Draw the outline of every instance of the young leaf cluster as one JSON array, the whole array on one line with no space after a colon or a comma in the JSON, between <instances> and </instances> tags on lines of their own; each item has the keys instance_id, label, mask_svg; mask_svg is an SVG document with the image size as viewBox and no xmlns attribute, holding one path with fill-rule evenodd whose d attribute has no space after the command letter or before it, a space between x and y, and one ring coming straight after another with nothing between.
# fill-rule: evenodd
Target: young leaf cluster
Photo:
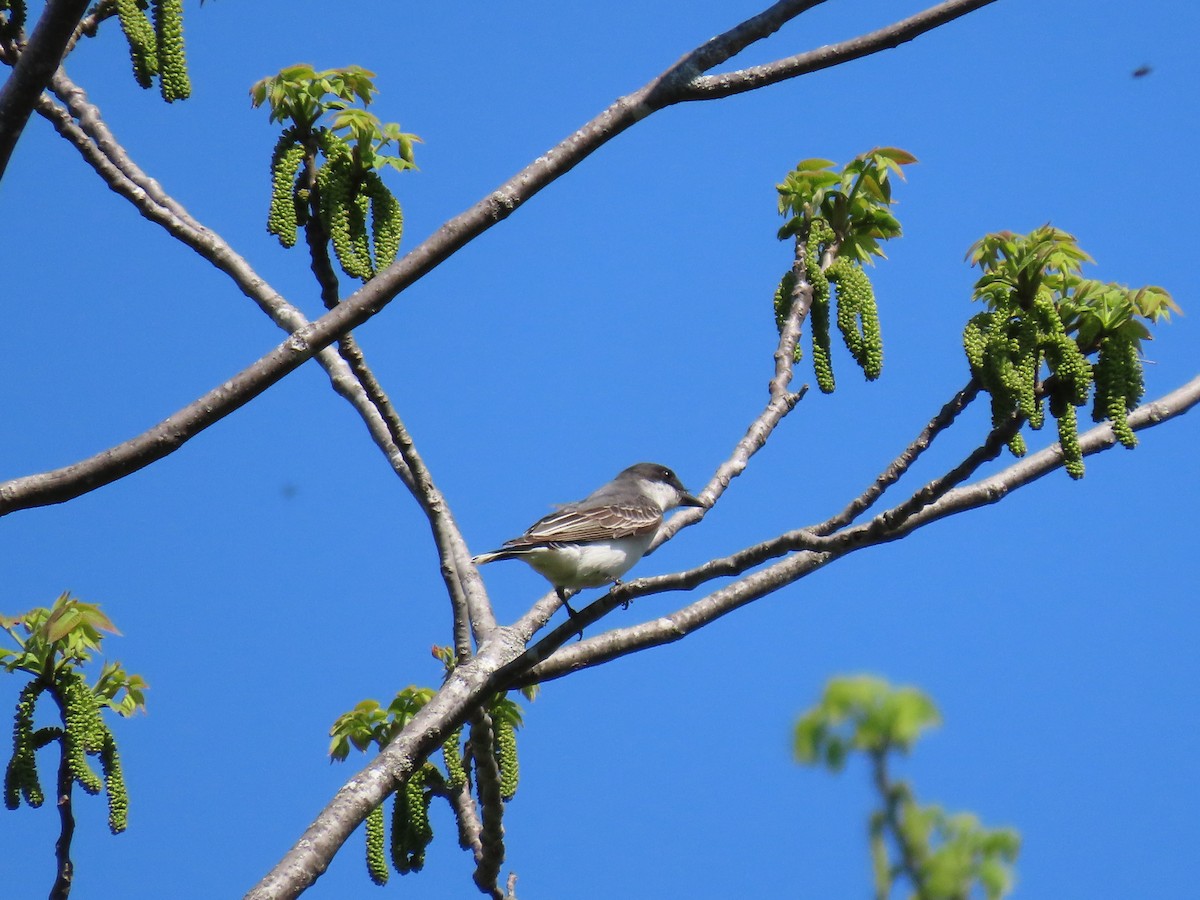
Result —
<instances>
[{"instance_id":1,"label":"young leaf cluster","mask_svg":"<svg viewBox=\"0 0 1200 900\"><path fill-rule=\"evenodd\" d=\"M830 351L830 323L835 320L845 346L868 380L876 380L882 371L883 349L874 289L864 267L875 256L884 257L880 242L901 235L901 225L892 213L892 174L903 178L902 167L916 161L912 155L897 148L877 148L850 161L839 172L831 160L803 159L778 187L780 213L788 219L778 232L779 239L794 239L797 264L783 276L774 298L777 326L782 330L799 284L806 281L812 296L810 312L814 374L821 391L831 393L835 388ZM836 317L833 313L831 285L836 288ZM800 361L802 352L798 341L794 360Z\"/></svg>"},{"instance_id":2,"label":"young leaf cluster","mask_svg":"<svg viewBox=\"0 0 1200 900\"><path fill-rule=\"evenodd\" d=\"M794 729L794 753L799 762L840 771L851 754L858 753L870 760L875 788L880 793L880 807L871 813L869 821L870 846L876 898L890 896L896 883L904 878L913 885L913 896L926 900L957 900L968 897L978 886L989 900L1004 897L1013 887L1013 867L1020 848L1020 837L1014 829L986 829L971 813L949 814L939 807L918 805L909 784L889 778L887 764L893 754L908 753L923 732L941 721L935 705L927 695L913 687L894 687L878 677L858 676L831 679L817 705L801 716Z\"/></svg>"},{"instance_id":3,"label":"young leaf cluster","mask_svg":"<svg viewBox=\"0 0 1200 900\"><path fill-rule=\"evenodd\" d=\"M95 685L89 685L80 668L99 652L104 632L117 633L110 620L96 605L85 603L64 592L50 608L37 608L18 617L0 619L0 623L16 644L18 649L0 648L0 663L7 672L24 672L33 676L20 692L14 717L13 752L5 771L4 794L6 808L17 809L22 799L33 808L42 805L44 798L36 766L36 751L56 741L71 779L90 794L106 793L110 831L116 835L127 826L128 799L115 738L100 713L106 707L125 717L145 707L146 681L125 671L118 662L106 662ZM57 705L62 726L35 727L36 704L46 694ZM98 758L102 774L97 774L88 761L89 756Z\"/></svg>"},{"instance_id":4,"label":"young leaf cluster","mask_svg":"<svg viewBox=\"0 0 1200 900\"><path fill-rule=\"evenodd\" d=\"M1148 326L1179 310L1165 290L1156 286L1134 289L1084 278L1081 273L1082 264L1092 261L1070 233L1045 225L1025 235L1002 232L987 235L970 248L967 259L983 271L974 288L974 297L988 307L967 322L962 341L971 369L991 398L993 426L999 426L1017 416L1036 431L1044 424L1046 403L1056 422L1066 470L1075 479L1085 472L1079 445L1076 409L1093 397L1093 420L1109 420L1119 441L1131 449L1137 442L1126 417L1144 395L1140 342L1151 338ZM1019 457L1027 447L1019 432L1010 440L1009 449Z\"/></svg>"},{"instance_id":5,"label":"young leaf cluster","mask_svg":"<svg viewBox=\"0 0 1200 900\"><path fill-rule=\"evenodd\" d=\"M269 105L271 121L286 124L271 156L272 193L266 229L285 247L295 246L298 227L318 223L334 249L339 265L348 276L366 281L396 258L402 234L403 220L400 204L384 184L378 172L387 166L399 171L415 168L413 148L419 137L401 131L397 123L382 123L374 114L352 104L370 105L377 91L373 83L374 74L358 66L319 71L301 63L257 82L251 89L252 106Z\"/></svg>"},{"instance_id":6,"label":"young leaf cluster","mask_svg":"<svg viewBox=\"0 0 1200 900\"><path fill-rule=\"evenodd\" d=\"M506 695L496 695L488 706L491 735L472 742L472 727L460 728L448 736L441 746L442 769L429 760L420 765L394 795L389 840L382 806L371 811L365 823L367 875L377 884L385 884L389 876L388 859L398 874L421 871L433 833L428 814L433 796L446 796L467 786L483 804L485 791L473 782L478 765L472 755L480 745L489 747L499 773L499 793L501 801L511 801L517 789L519 777L515 731L523 724L520 706ZM365 700L337 719L331 729L330 757L336 761L345 761L352 747L361 751L386 745L434 695L433 689L413 686L402 689L385 709L376 700ZM434 647L434 654L450 669L455 664L450 648Z\"/></svg>"},{"instance_id":7,"label":"young leaf cluster","mask_svg":"<svg viewBox=\"0 0 1200 900\"><path fill-rule=\"evenodd\" d=\"M183 0L115 0L117 16L129 47L134 77L140 87L149 88L157 75L163 100L171 102L189 97L191 89L187 68L183 34Z\"/></svg>"}]
</instances>

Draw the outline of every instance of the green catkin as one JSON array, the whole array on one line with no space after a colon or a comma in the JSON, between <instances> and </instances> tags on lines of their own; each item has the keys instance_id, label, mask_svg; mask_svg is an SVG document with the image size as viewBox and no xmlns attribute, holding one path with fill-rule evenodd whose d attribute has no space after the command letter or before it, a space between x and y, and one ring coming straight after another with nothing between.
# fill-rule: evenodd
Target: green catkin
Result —
<instances>
[{"instance_id":1,"label":"green catkin","mask_svg":"<svg viewBox=\"0 0 1200 900\"><path fill-rule=\"evenodd\" d=\"M120 23L129 47L134 78L142 88L150 88L152 79L159 71L159 62L155 29L137 0L116 0L116 7Z\"/></svg>"},{"instance_id":2,"label":"green catkin","mask_svg":"<svg viewBox=\"0 0 1200 900\"><path fill-rule=\"evenodd\" d=\"M80 674L72 670L59 677L56 685L64 706L65 732L63 738L63 749L71 775L88 794L97 795L103 788L103 782L87 763L85 754L102 752L106 728L100 718L95 694Z\"/></svg>"},{"instance_id":3,"label":"green catkin","mask_svg":"<svg viewBox=\"0 0 1200 900\"><path fill-rule=\"evenodd\" d=\"M1135 341L1125 341L1123 348L1125 357L1124 376L1124 394L1128 410L1132 411L1140 402L1145 392L1143 367L1137 345Z\"/></svg>"},{"instance_id":4,"label":"green catkin","mask_svg":"<svg viewBox=\"0 0 1200 900\"><path fill-rule=\"evenodd\" d=\"M34 680L25 686L18 697L13 732L13 754L6 768L4 785L5 805L8 809L15 809L19 806L22 795L28 805L34 808L40 807L44 801L44 795L37 775L35 754L36 744L32 725L37 698L45 686Z\"/></svg>"},{"instance_id":5,"label":"green catkin","mask_svg":"<svg viewBox=\"0 0 1200 900\"><path fill-rule=\"evenodd\" d=\"M398 874L404 875L411 871L410 852L413 841L410 831L410 825L405 788L401 787L393 796L390 841L389 849L392 866Z\"/></svg>"},{"instance_id":6,"label":"green catkin","mask_svg":"<svg viewBox=\"0 0 1200 900\"><path fill-rule=\"evenodd\" d=\"M100 755L100 760L108 806L108 823L111 834L117 835L127 828L128 808L128 797L119 755L113 736L106 726L104 743Z\"/></svg>"},{"instance_id":7,"label":"green catkin","mask_svg":"<svg viewBox=\"0 0 1200 900\"><path fill-rule=\"evenodd\" d=\"M383 805L371 809L365 820L366 844L366 863L369 877L374 884L381 886L385 885L389 878L389 871L384 851L385 841L385 819Z\"/></svg>"},{"instance_id":8,"label":"green catkin","mask_svg":"<svg viewBox=\"0 0 1200 900\"><path fill-rule=\"evenodd\" d=\"M1037 378L1041 363L1041 350L1039 342L1039 327L1035 316L1031 311L1027 311L1021 316L1016 333L1017 353L1016 369L1018 380L1018 409L1021 415L1027 419L1032 429L1037 430L1041 428L1044 422L1044 412L1042 404L1037 396Z\"/></svg>"},{"instance_id":9,"label":"green catkin","mask_svg":"<svg viewBox=\"0 0 1200 900\"><path fill-rule=\"evenodd\" d=\"M191 88L187 68L182 26L183 8L182 0L153 0L156 41L159 65L160 94L168 102L185 99L190 96Z\"/></svg>"},{"instance_id":10,"label":"green catkin","mask_svg":"<svg viewBox=\"0 0 1200 900\"><path fill-rule=\"evenodd\" d=\"M989 312L982 312L972 317L964 328L963 337L963 347L973 375L982 379L986 341L986 333L991 327L993 314Z\"/></svg>"},{"instance_id":11,"label":"green catkin","mask_svg":"<svg viewBox=\"0 0 1200 900\"><path fill-rule=\"evenodd\" d=\"M447 774L446 785L451 790L456 790L462 787L466 782L466 776L461 749L461 739L462 729L458 728L442 743L442 752Z\"/></svg>"},{"instance_id":12,"label":"green catkin","mask_svg":"<svg viewBox=\"0 0 1200 900\"><path fill-rule=\"evenodd\" d=\"M1093 416L1096 421L1108 419L1118 441L1127 448L1131 449L1137 446L1138 441L1128 422L1127 415L1130 405L1126 392L1132 388L1140 399L1140 363L1135 354L1129 354L1130 343L1110 335L1101 340L1095 371L1097 388ZM1135 373L1128 372L1131 365L1138 366Z\"/></svg>"},{"instance_id":13,"label":"green catkin","mask_svg":"<svg viewBox=\"0 0 1200 900\"><path fill-rule=\"evenodd\" d=\"M1078 480L1084 476L1084 465L1082 459L1082 453L1078 438L1076 409L1074 405L1067 403L1062 410L1062 414L1057 416L1057 422L1059 441L1063 453L1065 469L1072 479Z\"/></svg>"},{"instance_id":14,"label":"green catkin","mask_svg":"<svg viewBox=\"0 0 1200 900\"><path fill-rule=\"evenodd\" d=\"M877 307L872 286L868 277L862 267L848 257L839 257L830 267L827 275L830 281L837 284L837 324L845 345L866 376L867 380L876 380L881 373L883 354Z\"/></svg>"},{"instance_id":15,"label":"green catkin","mask_svg":"<svg viewBox=\"0 0 1200 900\"><path fill-rule=\"evenodd\" d=\"M1050 336L1044 340L1044 348L1048 365L1058 379L1071 403L1077 407L1086 404L1092 383L1092 367L1074 341L1060 332Z\"/></svg>"},{"instance_id":16,"label":"green catkin","mask_svg":"<svg viewBox=\"0 0 1200 900\"><path fill-rule=\"evenodd\" d=\"M391 854L393 866L400 875L419 871L424 867L425 851L433 836L428 814L431 795L425 791L426 768L422 767L413 772L406 783L396 792L393 807Z\"/></svg>"},{"instance_id":17,"label":"green catkin","mask_svg":"<svg viewBox=\"0 0 1200 900\"><path fill-rule=\"evenodd\" d=\"M783 276L776 290L774 298L774 307L777 331L782 334L786 320L791 311L796 282L794 270L789 269ZM798 334L793 356L793 363L799 363L803 358L803 349Z\"/></svg>"},{"instance_id":18,"label":"green catkin","mask_svg":"<svg viewBox=\"0 0 1200 900\"><path fill-rule=\"evenodd\" d=\"M369 199L372 228L372 261L375 272L384 269L393 262L398 252L403 232L403 217L400 205L394 196L386 187L377 173L369 170L363 177L362 192Z\"/></svg>"},{"instance_id":19,"label":"green catkin","mask_svg":"<svg viewBox=\"0 0 1200 900\"><path fill-rule=\"evenodd\" d=\"M365 282L375 275L367 226L367 221L369 210L369 198L359 190L353 194L348 210L349 216L349 232L354 254L359 262L359 278Z\"/></svg>"},{"instance_id":20,"label":"green catkin","mask_svg":"<svg viewBox=\"0 0 1200 900\"><path fill-rule=\"evenodd\" d=\"M370 259L360 257L352 231L352 211L357 214L358 208L354 195L352 162L348 151L342 151L336 143L331 142L325 162L318 171L318 185L320 193L320 215L334 248L335 254L344 272L350 277L365 280L370 277ZM362 232L365 239L365 227Z\"/></svg>"},{"instance_id":21,"label":"green catkin","mask_svg":"<svg viewBox=\"0 0 1200 900\"><path fill-rule=\"evenodd\" d=\"M493 721L494 735L493 747L500 775L500 793L503 800L510 801L515 795L519 782L519 764L517 753L515 730L513 724L500 717L495 717Z\"/></svg>"},{"instance_id":22,"label":"green catkin","mask_svg":"<svg viewBox=\"0 0 1200 900\"><path fill-rule=\"evenodd\" d=\"M805 258L806 275L812 287L813 294L809 318L812 326L813 363L815 376L820 390L827 395L835 390L836 384L832 369L830 349L830 284L820 265L821 250L822 244L832 241L834 237L833 231L824 219L817 218L812 221L806 243Z\"/></svg>"},{"instance_id":23,"label":"green catkin","mask_svg":"<svg viewBox=\"0 0 1200 900\"><path fill-rule=\"evenodd\" d=\"M273 152L271 164L272 184L272 194L267 223L267 232L277 236L281 245L286 248L294 246L297 239L297 216L295 192L297 172L303 161L306 149L295 139L294 133L290 129L283 132Z\"/></svg>"}]
</instances>

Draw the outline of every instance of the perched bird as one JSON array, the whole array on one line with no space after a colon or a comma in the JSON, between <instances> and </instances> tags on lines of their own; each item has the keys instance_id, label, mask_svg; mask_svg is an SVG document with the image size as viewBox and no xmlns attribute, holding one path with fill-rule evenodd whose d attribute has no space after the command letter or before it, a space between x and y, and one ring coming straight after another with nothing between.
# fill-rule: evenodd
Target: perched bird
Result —
<instances>
[{"instance_id":1,"label":"perched bird","mask_svg":"<svg viewBox=\"0 0 1200 900\"><path fill-rule=\"evenodd\" d=\"M477 565L505 559L521 559L550 581L571 615L576 615L567 603L566 590L600 586L615 582L643 557L659 527L665 512L678 506L704 507L705 503L688 493L674 472L665 466L652 463L639 463L624 470L612 480L582 500L567 504L531 525L524 534L504 543L500 549L473 557L472 562Z\"/></svg>"}]
</instances>

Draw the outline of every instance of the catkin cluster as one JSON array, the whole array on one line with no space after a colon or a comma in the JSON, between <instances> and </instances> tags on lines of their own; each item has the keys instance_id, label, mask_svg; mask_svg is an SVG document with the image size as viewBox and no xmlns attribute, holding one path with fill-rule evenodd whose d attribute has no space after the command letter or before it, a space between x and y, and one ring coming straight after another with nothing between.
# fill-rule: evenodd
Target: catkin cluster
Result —
<instances>
[{"instance_id":1,"label":"catkin cluster","mask_svg":"<svg viewBox=\"0 0 1200 900\"><path fill-rule=\"evenodd\" d=\"M333 245L339 264L348 276L366 281L394 260L402 237L403 219L399 203L383 183L377 172L358 163L348 143L325 130L319 137L326 162L318 170L319 215ZM368 218L371 227L368 235Z\"/></svg>"},{"instance_id":2,"label":"catkin cluster","mask_svg":"<svg viewBox=\"0 0 1200 900\"><path fill-rule=\"evenodd\" d=\"M972 371L990 395L993 427L1001 427L1017 414L1036 431L1044 425L1044 395L1048 396L1051 414L1056 419L1066 468L1072 478L1081 478L1084 471L1078 440L1075 408L1085 404L1092 384L1092 369L1075 341L1066 335L1059 313L1050 299L1040 292L1026 308L1013 299L999 302L994 309L976 315L968 321L963 334L963 346ZM1018 431L1009 441L1009 450L1018 457L1026 452L1025 441ZM1043 360L1053 377L1043 382L1039 381Z\"/></svg>"},{"instance_id":3,"label":"catkin cluster","mask_svg":"<svg viewBox=\"0 0 1200 900\"><path fill-rule=\"evenodd\" d=\"M391 844L391 856L393 867L401 874L420 871L424 864L426 850L433 836L429 818L429 807L432 794L426 788L426 780L433 767L427 763L414 771L401 789L396 792L393 805Z\"/></svg>"},{"instance_id":4,"label":"catkin cluster","mask_svg":"<svg viewBox=\"0 0 1200 900\"><path fill-rule=\"evenodd\" d=\"M118 18L129 46L134 77L141 87L150 88L154 75L158 75L161 95L168 102L188 98L191 88L187 70L182 21L183 7L181 0L115 0ZM147 12L148 8L153 13L153 23Z\"/></svg>"},{"instance_id":5,"label":"catkin cluster","mask_svg":"<svg viewBox=\"0 0 1200 900\"><path fill-rule=\"evenodd\" d=\"M882 340L876 303L872 285L861 265L849 257L839 256L826 272L829 281L837 286L837 324L845 345L864 373L867 380L876 380L881 373L883 357Z\"/></svg>"},{"instance_id":6,"label":"catkin cluster","mask_svg":"<svg viewBox=\"0 0 1200 900\"><path fill-rule=\"evenodd\" d=\"M812 336L812 351L814 372L818 386L823 393L833 393L836 385L832 367L830 329L834 317L832 286L836 286L836 322L844 344L868 380L876 380L881 373L883 357L882 342L875 296L869 279L859 262L849 257L837 256L825 267L821 259L836 240L835 232L824 218L816 217L809 223L804 240L804 276L811 288L812 296L809 318ZM781 332L791 307L796 281L795 271L789 270L782 278L775 294L774 305L777 327ZM803 355L798 341L793 360L799 362Z\"/></svg>"},{"instance_id":7,"label":"catkin cluster","mask_svg":"<svg viewBox=\"0 0 1200 900\"><path fill-rule=\"evenodd\" d=\"M113 736L101 717L97 695L77 670L65 668L56 673L50 694L60 705L64 727L33 728L35 706L39 695L49 688L40 678L27 684L18 698L13 733L13 753L5 773L5 805L12 810L18 806L22 797L32 807L39 807L45 801L36 770L36 750L57 740L70 775L88 794L107 793L110 830L115 834L126 829L128 800L120 762ZM103 777L96 774L86 760L89 755L99 757Z\"/></svg>"},{"instance_id":8,"label":"catkin cluster","mask_svg":"<svg viewBox=\"0 0 1200 900\"><path fill-rule=\"evenodd\" d=\"M431 762L424 762L394 794L390 819L390 841L383 806L370 810L365 821L365 858L369 877L376 884L385 885L392 869L401 874L420 871L423 867L427 848L434 837L428 812L434 795L447 797L467 786L479 804L483 832L472 837L467 823L459 821L459 842L466 849L480 842L487 847L497 843L496 853L484 853L495 862L503 858L501 817L504 804L514 797L519 783L516 730L520 722L520 709L502 696L495 699L489 713L471 726L470 736L464 747L462 726L447 736L441 746L445 773Z\"/></svg>"}]
</instances>

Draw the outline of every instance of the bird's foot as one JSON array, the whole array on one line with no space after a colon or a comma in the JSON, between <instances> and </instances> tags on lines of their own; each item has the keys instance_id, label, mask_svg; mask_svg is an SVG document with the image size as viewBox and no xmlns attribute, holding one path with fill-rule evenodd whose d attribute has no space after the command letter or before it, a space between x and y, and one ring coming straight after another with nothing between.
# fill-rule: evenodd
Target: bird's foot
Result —
<instances>
[{"instance_id":1,"label":"bird's foot","mask_svg":"<svg viewBox=\"0 0 1200 900\"><path fill-rule=\"evenodd\" d=\"M628 610L631 602L631 598L626 598L621 601L621 608L624 610ZM612 583L614 588L624 588L624 583L619 578L615 578Z\"/></svg>"},{"instance_id":2,"label":"bird's foot","mask_svg":"<svg viewBox=\"0 0 1200 900\"><path fill-rule=\"evenodd\" d=\"M565 590L561 588L556 588L556 592L564 607L567 611L570 620L578 624L579 614L570 606ZM583 625L579 624L577 640L581 640L583 636Z\"/></svg>"}]
</instances>

